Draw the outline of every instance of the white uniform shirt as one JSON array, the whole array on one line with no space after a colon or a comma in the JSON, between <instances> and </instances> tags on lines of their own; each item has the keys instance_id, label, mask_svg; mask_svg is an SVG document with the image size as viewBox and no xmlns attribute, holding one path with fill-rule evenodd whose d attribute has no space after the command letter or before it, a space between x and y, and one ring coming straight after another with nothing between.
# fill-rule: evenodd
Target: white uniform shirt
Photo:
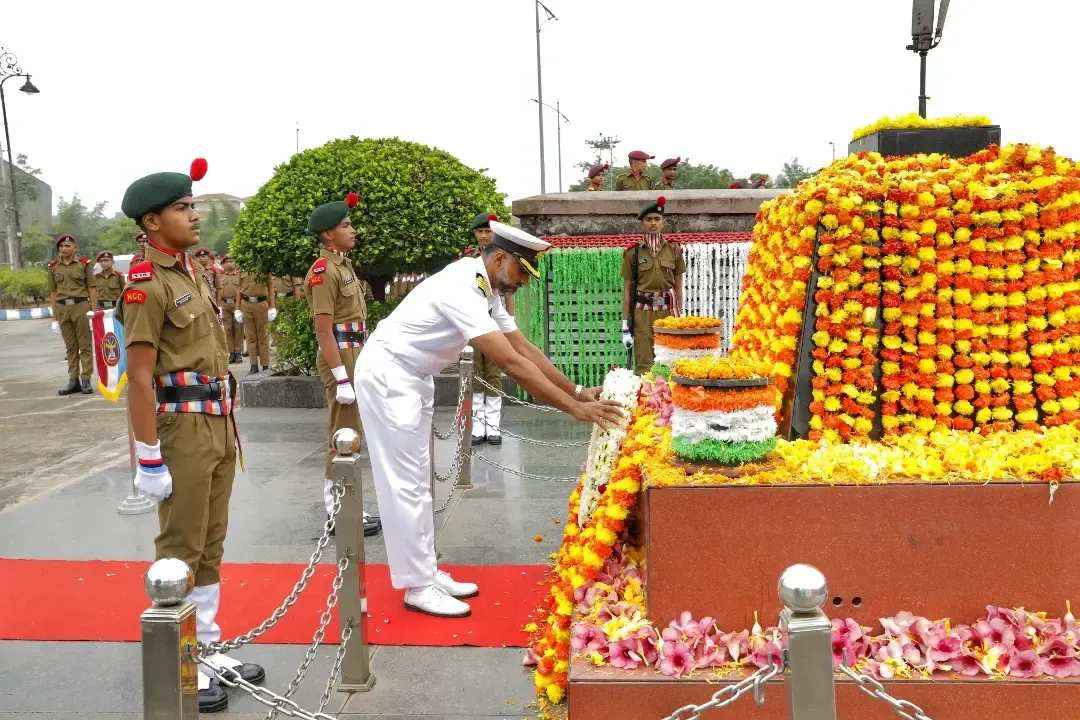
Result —
<instances>
[{"instance_id":1,"label":"white uniform shirt","mask_svg":"<svg viewBox=\"0 0 1080 720\"><path fill-rule=\"evenodd\" d=\"M507 311L501 297L493 291L485 292L484 288L491 288L482 258L463 258L424 280L406 296L399 306L377 326L370 339L407 365L425 375L433 375L457 361L462 349L474 338L493 332L509 333L517 330L516 321Z\"/></svg>"}]
</instances>

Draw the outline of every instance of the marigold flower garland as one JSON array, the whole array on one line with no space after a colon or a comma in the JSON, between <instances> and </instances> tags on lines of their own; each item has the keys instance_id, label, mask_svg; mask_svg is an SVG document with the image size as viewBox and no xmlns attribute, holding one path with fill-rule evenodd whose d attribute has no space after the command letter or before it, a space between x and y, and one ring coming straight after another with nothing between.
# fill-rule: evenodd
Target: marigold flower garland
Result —
<instances>
[{"instance_id":1,"label":"marigold flower garland","mask_svg":"<svg viewBox=\"0 0 1080 720\"><path fill-rule=\"evenodd\" d=\"M869 125L856 129L853 134L852 142L882 130L921 128L938 128L984 126L992 125L990 118L984 115L968 116L961 115L930 119L924 118L915 113L911 113L893 118L886 116Z\"/></svg>"}]
</instances>

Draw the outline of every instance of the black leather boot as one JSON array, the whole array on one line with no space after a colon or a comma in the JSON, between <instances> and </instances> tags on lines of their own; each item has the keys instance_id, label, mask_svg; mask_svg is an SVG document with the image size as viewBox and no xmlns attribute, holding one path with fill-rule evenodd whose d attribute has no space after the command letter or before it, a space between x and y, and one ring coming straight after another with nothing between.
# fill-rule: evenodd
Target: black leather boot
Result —
<instances>
[{"instance_id":1,"label":"black leather boot","mask_svg":"<svg viewBox=\"0 0 1080 720\"><path fill-rule=\"evenodd\" d=\"M82 379L81 382L81 390L82 394L93 394L93 389L88 379Z\"/></svg>"},{"instance_id":2,"label":"black leather boot","mask_svg":"<svg viewBox=\"0 0 1080 720\"><path fill-rule=\"evenodd\" d=\"M68 385L58 390L57 395L64 396L78 393L82 390L78 379L69 379Z\"/></svg>"}]
</instances>

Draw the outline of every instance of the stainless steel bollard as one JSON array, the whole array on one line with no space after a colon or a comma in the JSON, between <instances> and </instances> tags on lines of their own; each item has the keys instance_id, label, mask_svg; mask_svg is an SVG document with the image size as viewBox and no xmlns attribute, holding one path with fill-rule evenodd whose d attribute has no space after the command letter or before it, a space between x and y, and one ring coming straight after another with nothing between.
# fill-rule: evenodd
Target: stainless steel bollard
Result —
<instances>
[{"instance_id":1,"label":"stainless steel bollard","mask_svg":"<svg viewBox=\"0 0 1080 720\"><path fill-rule=\"evenodd\" d=\"M194 576L190 568L180 559L161 559L152 564L144 577L145 590L153 605L141 614L141 652L144 720L198 720L198 668L193 658L197 642L195 605L186 599L194 587Z\"/></svg>"},{"instance_id":2,"label":"stainless steel bollard","mask_svg":"<svg viewBox=\"0 0 1080 720\"><path fill-rule=\"evenodd\" d=\"M459 376L460 380L459 393L464 388L462 399L461 412L465 414L465 425L461 451L462 457L458 476L455 483L456 487L467 488L473 487L471 478L472 462L472 446L471 442L473 413L472 402L472 383L474 371L473 351L472 347L467 345L463 350L460 356L459 367ZM461 419L456 419L459 423Z\"/></svg>"},{"instance_id":3,"label":"stainless steel bollard","mask_svg":"<svg viewBox=\"0 0 1080 720\"><path fill-rule=\"evenodd\" d=\"M333 440L337 455L332 459L334 480L344 488L340 509L336 519L336 540L337 558L348 557L349 563L344 572L338 607L339 623L342 633L351 626L352 636L343 661L337 690L347 692L365 692L372 689L376 680L370 671L368 646L363 633L362 618L367 615L366 591L362 569L365 563L365 554L362 518L363 514L362 473L360 463L361 437L356 431L347 428L336 431Z\"/></svg>"},{"instance_id":4,"label":"stainless steel bollard","mask_svg":"<svg viewBox=\"0 0 1080 720\"><path fill-rule=\"evenodd\" d=\"M826 580L820 571L810 565L798 564L787 568L781 575L778 588L779 596L785 607L780 616L780 628L788 634L788 674L785 685L791 720L836 720L835 685L831 637L832 629L830 620L822 610L828 595Z\"/></svg>"}]
</instances>

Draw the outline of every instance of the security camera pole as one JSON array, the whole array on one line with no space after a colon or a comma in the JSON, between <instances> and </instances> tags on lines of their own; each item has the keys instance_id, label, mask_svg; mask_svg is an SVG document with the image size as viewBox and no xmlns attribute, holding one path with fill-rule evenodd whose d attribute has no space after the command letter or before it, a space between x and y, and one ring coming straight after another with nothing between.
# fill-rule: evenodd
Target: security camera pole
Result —
<instances>
[{"instance_id":1,"label":"security camera pole","mask_svg":"<svg viewBox=\"0 0 1080 720\"><path fill-rule=\"evenodd\" d=\"M920 54L920 80L919 113L920 117L925 118L927 113L926 104L928 98L926 94L926 68L928 52L940 43L942 32L948 9L951 0L940 0L937 25L934 25L934 10L935 0L913 0L912 31L913 43L905 48Z\"/></svg>"}]
</instances>

